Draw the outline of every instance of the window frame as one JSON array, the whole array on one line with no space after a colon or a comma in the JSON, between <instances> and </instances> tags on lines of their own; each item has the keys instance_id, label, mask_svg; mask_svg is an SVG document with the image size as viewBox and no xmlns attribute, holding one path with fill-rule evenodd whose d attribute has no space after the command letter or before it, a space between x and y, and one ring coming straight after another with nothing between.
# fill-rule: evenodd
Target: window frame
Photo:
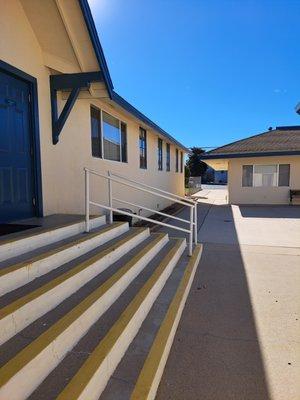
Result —
<instances>
[{"instance_id":1,"label":"window frame","mask_svg":"<svg viewBox=\"0 0 300 400\"><path fill-rule=\"evenodd\" d=\"M184 165L183 160L183 153L184 152L180 151L180 173L183 173L183 163Z\"/></svg>"},{"instance_id":2,"label":"window frame","mask_svg":"<svg viewBox=\"0 0 300 400\"><path fill-rule=\"evenodd\" d=\"M141 127L139 127L139 159L140 169L142 169L146 170L148 166L147 163L148 159L147 158L147 131L145 128ZM144 135L144 147L141 146L141 136L142 132ZM142 159L141 157L141 151L144 150L144 155ZM143 158L144 161L143 166L141 162Z\"/></svg>"},{"instance_id":3,"label":"window frame","mask_svg":"<svg viewBox=\"0 0 300 400\"><path fill-rule=\"evenodd\" d=\"M176 148L175 155L175 170L177 174L179 171L179 152L178 148Z\"/></svg>"},{"instance_id":4,"label":"window frame","mask_svg":"<svg viewBox=\"0 0 300 400\"><path fill-rule=\"evenodd\" d=\"M170 143L166 143L166 171L169 172L171 171L171 145Z\"/></svg>"},{"instance_id":5,"label":"window frame","mask_svg":"<svg viewBox=\"0 0 300 400\"><path fill-rule=\"evenodd\" d=\"M290 175L291 165L289 164L271 163L269 164L243 164L242 167L242 187L245 188L255 188L278 187L283 187L287 188L290 187ZM258 166L276 166L276 184L274 185L266 186L260 185L262 186L254 185L255 166L256 167ZM279 185L279 181L280 165L289 165L288 185ZM252 185L247 186L243 184L243 168L246 166L251 166L252 168Z\"/></svg>"},{"instance_id":6,"label":"window frame","mask_svg":"<svg viewBox=\"0 0 300 400\"><path fill-rule=\"evenodd\" d=\"M159 171L163 171L163 141L162 139L158 137L158 143L157 141L158 151L158 169Z\"/></svg>"},{"instance_id":7,"label":"window frame","mask_svg":"<svg viewBox=\"0 0 300 400\"><path fill-rule=\"evenodd\" d=\"M91 104L90 107L90 119L91 143L91 149L92 157L102 159L103 157L103 143L102 124L102 114L101 109ZM100 120L99 118L100 137L100 156L96 155L93 154L93 145L92 126L92 110L99 112Z\"/></svg>"},{"instance_id":8,"label":"window frame","mask_svg":"<svg viewBox=\"0 0 300 400\"><path fill-rule=\"evenodd\" d=\"M106 161L122 163L128 163L128 154L127 127L127 123L123 120L122 120L118 117L98 107L93 104L90 104L90 120L91 118L91 110L92 108L98 111L100 111L100 117L101 151L101 156L94 156L92 152L92 157L98 158ZM118 126L120 145L120 160L114 160L107 158L105 158L104 141L104 131L103 116L103 112L104 112L110 116L118 120ZM122 128L121 130L122 123L124 127L125 126L126 133L125 138L125 150L126 160L123 160L123 151L122 147L123 143L122 136ZM91 141L92 139L92 128L91 130ZM92 151L92 147L91 145L91 149Z\"/></svg>"}]
</instances>

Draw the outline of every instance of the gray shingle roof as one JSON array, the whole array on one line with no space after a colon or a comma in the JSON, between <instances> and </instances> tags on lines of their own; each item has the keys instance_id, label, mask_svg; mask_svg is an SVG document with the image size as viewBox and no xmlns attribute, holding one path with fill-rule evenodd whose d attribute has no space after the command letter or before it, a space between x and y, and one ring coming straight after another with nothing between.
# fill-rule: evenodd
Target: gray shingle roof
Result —
<instances>
[{"instance_id":1,"label":"gray shingle roof","mask_svg":"<svg viewBox=\"0 0 300 400\"><path fill-rule=\"evenodd\" d=\"M254 156L267 155L294 154L300 154L300 126L284 126L280 127L276 127L276 129L261 133L257 135L231 143L207 152L202 158L206 159L220 158L256 155Z\"/></svg>"}]
</instances>

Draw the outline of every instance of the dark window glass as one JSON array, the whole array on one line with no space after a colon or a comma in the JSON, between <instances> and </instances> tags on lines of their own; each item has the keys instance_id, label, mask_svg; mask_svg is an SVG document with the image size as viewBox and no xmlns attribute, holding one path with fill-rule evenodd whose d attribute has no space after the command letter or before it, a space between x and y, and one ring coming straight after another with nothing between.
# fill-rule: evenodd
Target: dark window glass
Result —
<instances>
[{"instance_id":1,"label":"dark window glass","mask_svg":"<svg viewBox=\"0 0 300 400\"><path fill-rule=\"evenodd\" d=\"M166 170L169 171L170 171L170 145L168 142L166 145Z\"/></svg>"},{"instance_id":2,"label":"dark window glass","mask_svg":"<svg viewBox=\"0 0 300 400\"><path fill-rule=\"evenodd\" d=\"M180 152L180 172L183 173L183 152Z\"/></svg>"},{"instance_id":3,"label":"dark window glass","mask_svg":"<svg viewBox=\"0 0 300 400\"><path fill-rule=\"evenodd\" d=\"M179 152L177 148L176 151L176 172L179 172Z\"/></svg>"},{"instance_id":4,"label":"dark window glass","mask_svg":"<svg viewBox=\"0 0 300 400\"><path fill-rule=\"evenodd\" d=\"M94 107L90 107L91 123L91 136L92 152L92 156L100 158L102 157L102 149L101 128L101 114L100 110Z\"/></svg>"},{"instance_id":5,"label":"dark window glass","mask_svg":"<svg viewBox=\"0 0 300 400\"><path fill-rule=\"evenodd\" d=\"M123 162L127 162L127 127L125 123L121 122L121 161Z\"/></svg>"},{"instance_id":6,"label":"dark window glass","mask_svg":"<svg viewBox=\"0 0 300 400\"><path fill-rule=\"evenodd\" d=\"M289 186L290 176L290 165L288 164L280 164L279 167L279 173L278 182L278 186Z\"/></svg>"},{"instance_id":7,"label":"dark window glass","mask_svg":"<svg viewBox=\"0 0 300 400\"><path fill-rule=\"evenodd\" d=\"M242 174L242 186L245 187L252 187L253 185L253 165L243 165Z\"/></svg>"},{"instance_id":8,"label":"dark window glass","mask_svg":"<svg viewBox=\"0 0 300 400\"><path fill-rule=\"evenodd\" d=\"M163 143L162 139L158 138L158 170L163 170Z\"/></svg>"},{"instance_id":9,"label":"dark window glass","mask_svg":"<svg viewBox=\"0 0 300 400\"><path fill-rule=\"evenodd\" d=\"M141 128L140 127L139 134L139 142L140 160L140 168L145 169L147 169L147 134L145 129Z\"/></svg>"}]
</instances>

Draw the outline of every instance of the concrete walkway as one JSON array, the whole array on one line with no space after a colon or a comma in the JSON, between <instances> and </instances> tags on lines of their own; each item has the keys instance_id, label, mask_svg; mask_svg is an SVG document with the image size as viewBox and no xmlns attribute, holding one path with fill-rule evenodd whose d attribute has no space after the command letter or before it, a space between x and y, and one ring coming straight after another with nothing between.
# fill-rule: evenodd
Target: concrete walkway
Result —
<instances>
[{"instance_id":1,"label":"concrete walkway","mask_svg":"<svg viewBox=\"0 0 300 400\"><path fill-rule=\"evenodd\" d=\"M204 252L183 314L157 395L158 400L300 400L300 207L231 207L226 204L226 187L213 188L209 187L199 193L199 241L204 244ZM174 237L174 232L168 232Z\"/></svg>"}]
</instances>

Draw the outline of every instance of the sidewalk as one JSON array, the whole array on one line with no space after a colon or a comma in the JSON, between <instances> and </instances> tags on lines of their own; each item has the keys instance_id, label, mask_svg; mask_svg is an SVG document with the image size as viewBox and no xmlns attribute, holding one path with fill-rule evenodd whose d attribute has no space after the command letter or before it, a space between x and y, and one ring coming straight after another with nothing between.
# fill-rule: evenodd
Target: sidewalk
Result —
<instances>
[{"instance_id":1,"label":"sidewalk","mask_svg":"<svg viewBox=\"0 0 300 400\"><path fill-rule=\"evenodd\" d=\"M249 207L227 206L224 197L222 203L221 192L201 191L201 198L198 207L198 240L204 244L203 254L175 338L157 394L156 400L300 400L300 394L300 244L300 207ZM171 229L170 236L181 235Z\"/></svg>"}]
</instances>

